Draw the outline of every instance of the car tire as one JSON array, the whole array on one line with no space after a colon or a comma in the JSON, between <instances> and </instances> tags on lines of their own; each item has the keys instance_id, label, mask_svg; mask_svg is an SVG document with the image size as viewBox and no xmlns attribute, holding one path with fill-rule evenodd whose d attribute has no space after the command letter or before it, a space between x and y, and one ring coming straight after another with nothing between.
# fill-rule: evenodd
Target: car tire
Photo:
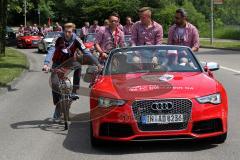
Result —
<instances>
[{"instance_id":1,"label":"car tire","mask_svg":"<svg viewBox=\"0 0 240 160\"><path fill-rule=\"evenodd\" d=\"M42 52L38 47L38 53L42 53Z\"/></svg>"},{"instance_id":2,"label":"car tire","mask_svg":"<svg viewBox=\"0 0 240 160\"><path fill-rule=\"evenodd\" d=\"M221 144L225 142L227 138L227 133L214 137L210 140L212 142L210 143L217 144Z\"/></svg>"},{"instance_id":3,"label":"car tire","mask_svg":"<svg viewBox=\"0 0 240 160\"><path fill-rule=\"evenodd\" d=\"M90 122L90 138L91 146L95 148L96 146L96 148L101 146L102 145L102 141L98 139L93 136L93 131L92 122Z\"/></svg>"}]
</instances>

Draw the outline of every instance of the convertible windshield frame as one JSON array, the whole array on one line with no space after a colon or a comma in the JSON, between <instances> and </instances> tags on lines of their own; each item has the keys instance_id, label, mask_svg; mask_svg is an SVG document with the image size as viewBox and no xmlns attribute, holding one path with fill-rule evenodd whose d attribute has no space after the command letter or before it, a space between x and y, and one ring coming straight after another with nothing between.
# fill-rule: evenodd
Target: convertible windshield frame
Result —
<instances>
[{"instance_id":1,"label":"convertible windshield frame","mask_svg":"<svg viewBox=\"0 0 240 160\"><path fill-rule=\"evenodd\" d=\"M154 49L165 50L187 50L190 55L191 53L192 58L195 62L197 66L195 66L199 69L195 71L166 71L169 72L204 72L202 66L197 58L191 50L191 48L185 46L171 45L151 45L147 46L139 46L119 48L113 49L109 54L108 60L107 58L102 74L103 75L111 75L111 73L108 73L108 69L110 66L111 60L112 62L112 57L120 52L124 52L131 51L139 50L143 49L143 50L147 48L154 50ZM162 71L157 71L160 72ZM124 73L127 74L129 73Z\"/></svg>"}]
</instances>

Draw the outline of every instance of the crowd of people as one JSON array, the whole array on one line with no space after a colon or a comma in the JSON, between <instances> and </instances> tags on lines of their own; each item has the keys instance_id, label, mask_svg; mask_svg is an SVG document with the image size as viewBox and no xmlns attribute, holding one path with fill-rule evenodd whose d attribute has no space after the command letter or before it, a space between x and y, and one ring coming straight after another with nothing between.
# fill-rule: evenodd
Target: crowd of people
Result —
<instances>
[{"instance_id":1,"label":"crowd of people","mask_svg":"<svg viewBox=\"0 0 240 160\"><path fill-rule=\"evenodd\" d=\"M51 60L53 63L52 68L58 67L65 63L66 61L75 57L76 50L80 50L84 55L88 57L93 64L97 65L100 70L106 59L110 51L115 48L124 47L124 35L131 35L131 46L152 45L161 45L163 42L163 26L152 19L152 10L148 7L144 7L138 10L139 18L140 20L134 23L131 17L126 17L126 25L122 26L120 23L120 17L117 12L113 12L104 22L104 26L99 26L98 21L94 20L91 26L89 22L85 22L85 25L81 29L81 33L79 37L74 33L76 26L72 23L68 23L64 25L64 30L62 33L62 28L57 22L54 30L61 32L60 36L56 40L55 47L50 48L46 57L43 68L45 70L50 70L50 66ZM199 47L199 36L197 28L193 25L187 20L187 14L184 9L177 9L175 16L175 23L170 27L168 35L168 45L178 45L187 46L191 48L193 52L198 51ZM83 45L82 39L90 33L95 33L95 48L98 53L100 58L96 59L87 48ZM32 33L37 31L43 34L46 32L52 31L52 28L44 25L41 30L35 25L32 27L29 26L22 30L30 30ZM76 92L79 88L79 84L80 80L81 70L77 69L74 74L74 87L73 94L76 94ZM54 118L58 118L59 116L58 103L60 95L56 90L53 90L53 100L56 107ZM134 62L139 63L141 55L136 54L133 58ZM52 76L53 78L53 82L56 81L56 77Z\"/></svg>"},{"instance_id":2,"label":"crowd of people","mask_svg":"<svg viewBox=\"0 0 240 160\"><path fill-rule=\"evenodd\" d=\"M21 24L18 30L18 35L45 35L49 32L54 32L52 31L58 32L62 32L63 30L62 26L57 22L56 22L54 27L52 27L52 26L48 24L48 25L45 24L41 27L36 24L31 25L27 25L26 27L22 25Z\"/></svg>"}]
</instances>

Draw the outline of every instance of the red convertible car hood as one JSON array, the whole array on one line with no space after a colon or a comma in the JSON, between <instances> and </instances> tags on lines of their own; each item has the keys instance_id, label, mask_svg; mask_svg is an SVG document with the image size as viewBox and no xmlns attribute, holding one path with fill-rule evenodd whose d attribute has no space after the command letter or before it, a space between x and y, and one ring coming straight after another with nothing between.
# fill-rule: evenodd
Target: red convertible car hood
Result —
<instances>
[{"instance_id":1,"label":"red convertible car hood","mask_svg":"<svg viewBox=\"0 0 240 160\"><path fill-rule=\"evenodd\" d=\"M193 98L207 95L215 93L217 89L218 82L214 79L209 77L207 74L198 72L186 72L182 73L172 72L166 73L148 73L116 75L101 76L96 84L93 89L96 94L98 95L115 98L131 100L140 99L144 99L148 98L148 99L171 98Z\"/></svg>"}]
</instances>

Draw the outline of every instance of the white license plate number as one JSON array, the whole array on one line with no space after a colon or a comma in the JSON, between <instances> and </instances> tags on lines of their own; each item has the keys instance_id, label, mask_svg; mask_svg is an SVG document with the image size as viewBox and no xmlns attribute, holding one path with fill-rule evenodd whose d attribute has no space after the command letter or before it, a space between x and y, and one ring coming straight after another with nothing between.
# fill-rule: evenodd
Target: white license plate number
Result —
<instances>
[{"instance_id":1,"label":"white license plate number","mask_svg":"<svg viewBox=\"0 0 240 160\"><path fill-rule=\"evenodd\" d=\"M184 122L184 118L183 114L167 114L165 115L143 115L141 118L142 123L145 124L163 124L176 123L180 123Z\"/></svg>"}]
</instances>

